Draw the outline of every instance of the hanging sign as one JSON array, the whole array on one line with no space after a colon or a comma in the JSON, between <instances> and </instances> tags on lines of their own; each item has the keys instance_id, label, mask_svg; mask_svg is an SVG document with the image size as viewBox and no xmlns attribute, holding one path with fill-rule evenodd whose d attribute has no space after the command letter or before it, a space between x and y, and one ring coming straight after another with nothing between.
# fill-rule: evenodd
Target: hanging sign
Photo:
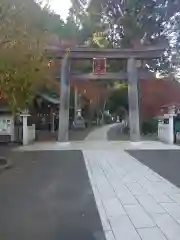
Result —
<instances>
[{"instance_id":1,"label":"hanging sign","mask_svg":"<svg viewBox=\"0 0 180 240\"><path fill-rule=\"evenodd\" d=\"M93 73L97 75L104 74L106 73L106 58L93 58Z\"/></svg>"}]
</instances>

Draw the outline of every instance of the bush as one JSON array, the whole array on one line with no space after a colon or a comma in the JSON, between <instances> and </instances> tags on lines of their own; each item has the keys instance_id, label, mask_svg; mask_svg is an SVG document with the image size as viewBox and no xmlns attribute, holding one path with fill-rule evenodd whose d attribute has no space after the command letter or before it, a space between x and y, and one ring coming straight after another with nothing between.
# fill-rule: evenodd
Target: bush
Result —
<instances>
[{"instance_id":1,"label":"bush","mask_svg":"<svg viewBox=\"0 0 180 240\"><path fill-rule=\"evenodd\" d=\"M156 133L158 129L158 121L155 119L151 119L147 120L144 120L142 123L141 129L143 134L145 134L145 135L149 133L152 134L152 133Z\"/></svg>"},{"instance_id":2,"label":"bush","mask_svg":"<svg viewBox=\"0 0 180 240\"><path fill-rule=\"evenodd\" d=\"M112 123L112 117L109 115L104 115L104 122L105 124L109 124Z\"/></svg>"}]
</instances>

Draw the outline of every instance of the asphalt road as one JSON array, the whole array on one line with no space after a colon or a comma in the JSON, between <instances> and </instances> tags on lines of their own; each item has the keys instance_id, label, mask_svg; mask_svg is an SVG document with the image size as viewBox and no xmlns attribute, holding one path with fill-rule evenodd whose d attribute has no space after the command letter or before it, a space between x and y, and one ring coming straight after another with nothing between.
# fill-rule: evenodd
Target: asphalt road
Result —
<instances>
[{"instance_id":1,"label":"asphalt road","mask_svg":"<svg viewBox=\"0 0 180 240\"><path fill-rule=\"evenodd\" d=\"M105 240L105 239L91 186L89 181L82 154L80 151L40 151L34 152L14 153L13 156L14 167L8 171L4 171L0 176L0 239L5 240L94 240Z\"/></svg>"},{"instance_id":2,"label":"asphalt road","mask_svg":"<svg viewBox=\"0 0 180 240\"><path fill-rule=\"evenodd\" d=\"M160 175L175 185L179 187L180 187L180 150L134 150L130 151L127 151L128 153L142 163L147 166Z\"/></svg>"}]
</instances>

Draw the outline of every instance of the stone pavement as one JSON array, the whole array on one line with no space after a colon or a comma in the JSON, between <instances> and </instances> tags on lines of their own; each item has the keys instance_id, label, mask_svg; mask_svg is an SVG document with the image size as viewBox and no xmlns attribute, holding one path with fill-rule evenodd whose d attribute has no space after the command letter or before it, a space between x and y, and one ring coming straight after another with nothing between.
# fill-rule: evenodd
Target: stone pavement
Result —
<instances>
[{"instance_id":1,"label":"stone pavement","mask_svg":"<svg viewBox=\"0 0 180 240\"><path fill-rule=\"evenodd\" d=\"M118 240L122 239L131 240L180 240L180 189L159 175L148 167L144 165L131 156L126 150L155 149L162 149L163 151L174 150L172 149L180 150L180 146L168 145L154 141L149 141L133 144L129 142L110 142L106 141L106 136L107 132L111 126L105 126L89 135L85 142L44 144L34 145L18 149L21 150L27 150L31 151L44 149L49 150L63 150L78 149L82 150L93 191L105 234L107 240Z\"/></svg>"},{"instance_id":2,"label":"stone pavement","mask_svg":"<svg viewBox=\"0 0 180 240\"><path fill-rule=\"evenodd\" d=\"M95 131L90 132L86 138L85 137L85 141L106 141L107 139L107 134L110 129L115 127L116 126L120 124L112 124L110 125L106 125L94 130Z\"/></svg>"},{"instance_id":3,"label":"stone pavement","mask_svg":"<svg viewBox=\"0 0 180 240\"><path fill-rule=\"evenodd\" d=\"M111 127L107 133L107 137L109 141L129 141L130 139L129 133L125 133L121 131L121 125L115 124L112 128ZM155 134L148 134L150 135L146 135L142 136L141 134L141 140L144 141L157 141L158 139L157 135Z\"/></svg>"},{"instance_id":4,"label":"stone pavement","mask_svg":"<svg viewBox=\"0 0 180 240\"><path fill-rule=\"evenodd\" d=\"M134 240L138 239L149 240L149 239L158 240L172 239L175 240L180 238L180 205L180 190L154 172L131 157L128 153L120 151L105 151L101 150L91 151L85 150L83 153L97 204L101 218L104 230L107 236L107 240L114 239L123 239Z\"/></svg>"}]
</instances>

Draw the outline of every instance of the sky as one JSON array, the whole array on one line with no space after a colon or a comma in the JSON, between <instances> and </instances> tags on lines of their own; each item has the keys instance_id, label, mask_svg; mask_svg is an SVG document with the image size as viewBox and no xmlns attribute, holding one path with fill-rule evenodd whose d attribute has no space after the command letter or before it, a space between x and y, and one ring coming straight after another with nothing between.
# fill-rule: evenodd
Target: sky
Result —
<instances>
[{"instance_id":1,"label":"sky","mask_svg":"<svg viewBox=\"0 0 180 240\"><path fill-rule=\"evenodd\" d=\"M52 9L53 10L58 14L60 15L63 20L67 20L66 19L68 15L69 9L71 6L71 1L69 0L50 0L49 2Z\"/></svg>"}]
</instances>

